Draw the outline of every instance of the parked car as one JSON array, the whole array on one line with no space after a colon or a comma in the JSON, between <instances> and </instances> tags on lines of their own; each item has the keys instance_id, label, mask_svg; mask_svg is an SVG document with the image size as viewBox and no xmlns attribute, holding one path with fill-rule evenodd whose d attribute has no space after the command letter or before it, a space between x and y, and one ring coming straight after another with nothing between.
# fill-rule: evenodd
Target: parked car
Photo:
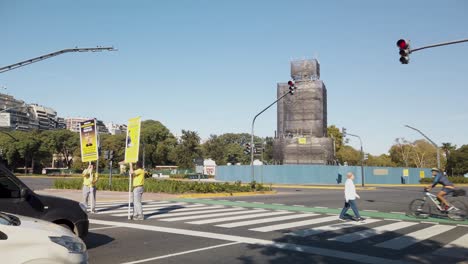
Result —
<instances>
[{"instance_id":1,"label":"parked car","mask_svg":"<svg viewBox=\"0 0 468 264\"><path fill-rule=\"evenodd\" d=\"M79 264L88 263L88 257L86 245L81 239L68 229L52 223L28 217L0 212L0 250L1 262L12 264L18 263L39 264Z\"/></svg>"},{"instance_id":2,"label":"parked car","mask_svg":"<svg viewBox=\"0 0 468 264\"><path fill-rule=\"evenodd\" d=\"M37 194L29 188L2 164L0 164L0 211L37 218L60 225L69 229L82 238L86 236L88 232L89 224L87 213L84 205L75 201L56 197Z\"/></svg>"}]
</instances>

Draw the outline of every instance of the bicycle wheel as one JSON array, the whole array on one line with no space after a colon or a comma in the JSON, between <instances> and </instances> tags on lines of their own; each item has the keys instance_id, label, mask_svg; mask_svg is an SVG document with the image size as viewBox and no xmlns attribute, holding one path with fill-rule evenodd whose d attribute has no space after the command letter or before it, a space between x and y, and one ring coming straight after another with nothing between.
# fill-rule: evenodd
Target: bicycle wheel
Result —
<instances>
[{"instance_id":1,"label":"bicycle wheel","mask_svg":"<svg viewBox=\"0 0 468 264\"><path fill-rule=\"evenodd\" d=\"M468 209L466 204L461 201L457 199L455 199L448 202L457 209L453 210L452 210L448 212L447 211L447 215L450 219L458 221L462 221L468 218Z\"/></svg>"},{"instance_id":2,"label":"bicycle wheel","mask_svg":"<svg viewBox=\"0 0 468 264\"><path fill-rule=\"evenodd\" d=\"M406 214L409 216L419 218L427 218L429 217L431 212L430 207L426 201L422 199L416 199L411 202L410 202L408 210Z\"/></svg>"}]
</instances>

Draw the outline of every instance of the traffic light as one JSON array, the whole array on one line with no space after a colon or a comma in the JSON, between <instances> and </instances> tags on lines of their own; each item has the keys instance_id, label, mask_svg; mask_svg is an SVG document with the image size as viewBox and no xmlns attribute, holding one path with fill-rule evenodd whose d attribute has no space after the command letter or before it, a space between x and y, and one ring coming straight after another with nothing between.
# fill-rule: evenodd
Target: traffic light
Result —
<instances>
[{"instance_id":1,"label":"traffic light","mask_svg":"<svg viewBox=\"0 0 468 264\"><path fill-rule=\"evenodd\" d=\"M397 46L399 49L400 58L400 62L403 64L408 64L409 62L409 54L411 53L409 41L407 40L401 39L397 41Z\"/></svg>"},{"instance_id":2,"label":"traffic light","mask_svg":"<svg viewBox=\"0 0 468 264\"><path fill-rule=\"evenodd\" d=\"M343 127L342 130L342 136L345 137L346 137L346 132L347 134L346 130L347 129Z\"/></svg>"},{"instance_id":3,"label":"traffic light","mask_svg":"<svg viewBox=\"0 0 468 264\"><path fill-rule=\"evenodd\" d=\"M105 160L109 160L109 152L110 151L106 150L104 152L104 158Z\"/></svg>"},{"instance_id":4,"label":"traffic light","mask_svg":"<svg viewBox=\"0 0 468 264\"><path fill-rule=\"evenodd\" d=\"M248 155L249 154L251 153L251 147L250 143L246 143L244 149L244 154Z\"/></svg>"},{"instance_id":5,"label":"traffic light","mask_svg":"<svg viewBox=\"0 0 468 264\"><path fill-rule=\"evenodd\" d=\"M113 160L114 156L114 152L115 151L111 150L109 152L109 160Z\"/></svg>"},{"instance_id":6,"label":"traffic light","mask_svg":"<svg viewBox=\"0 0 468 264\"><path fill-rule=\"evenodd\" d=\"M295 85L294 81L290 80L289 82L288 80L289 92L292 96L297 88Z\"/></svg>"}]
</instances>

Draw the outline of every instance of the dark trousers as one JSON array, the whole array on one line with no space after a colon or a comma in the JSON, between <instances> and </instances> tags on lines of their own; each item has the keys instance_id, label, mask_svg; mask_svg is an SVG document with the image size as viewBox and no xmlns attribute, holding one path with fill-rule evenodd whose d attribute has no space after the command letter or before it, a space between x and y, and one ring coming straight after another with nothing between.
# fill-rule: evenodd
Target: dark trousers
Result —
<instances>
[{"instance_id":1,"label":"dark trousers","mask_svg":"<svg viewBox=\"0 0 468 264\"><path fill-rule=\"evenodd\" d=\"M353 211L355 216L358 218L360 218L360 215L357 207L356 204L355 200L350 200L347 202L345 202L344 208L342 210L340 216L340 218L344 218L346 213L350 207Z\"/></svg>"}]
</instances>

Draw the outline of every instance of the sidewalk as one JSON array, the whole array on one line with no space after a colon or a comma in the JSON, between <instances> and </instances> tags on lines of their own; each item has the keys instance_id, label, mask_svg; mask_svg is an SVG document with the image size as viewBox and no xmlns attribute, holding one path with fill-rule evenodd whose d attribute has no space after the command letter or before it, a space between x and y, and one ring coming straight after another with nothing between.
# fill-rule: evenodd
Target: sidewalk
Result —
<instances>
[{"instance_id":1,"label":"sidewalk","mask_svg":"<svg viewBox=\"0 0 468 264\"><path fill-rule=\"evenodd\" d=\"M73 200L80 202L83 200L82 195L82 190L57 189L47 189L43 190L39 190L34 192L41 195L48 195L60 197ZM128 201L128 192L103 191L98 190L96 194L96 201L99 202L124 201ZM161 193L143 193L143 200L160 200L173 199L178 197L178 195L169 194Z\"/></svg>"}]
</instances>

